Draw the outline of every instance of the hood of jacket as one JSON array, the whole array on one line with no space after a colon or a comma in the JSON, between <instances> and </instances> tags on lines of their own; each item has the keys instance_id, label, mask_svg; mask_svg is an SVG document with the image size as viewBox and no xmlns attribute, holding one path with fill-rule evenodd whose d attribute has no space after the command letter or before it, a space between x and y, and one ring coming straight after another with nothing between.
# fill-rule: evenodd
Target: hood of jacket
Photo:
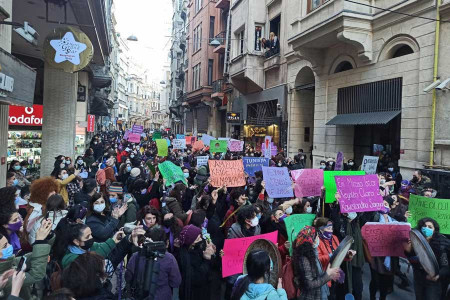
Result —
<instances>
[{"instance_id":1,"label":"hood of jacket","mask_svg":"<svg viewBox=\"0 0 450 300\"><path fill-rule=\"evenodd\" d=\"M267 283L263 283L259 284L252 283L248 286L247 290L241 298L241 300L243 299L247 300L261 300L268 299L269 294L273 291L276 292L273 286Z\"/></svg>"}]
</instances>

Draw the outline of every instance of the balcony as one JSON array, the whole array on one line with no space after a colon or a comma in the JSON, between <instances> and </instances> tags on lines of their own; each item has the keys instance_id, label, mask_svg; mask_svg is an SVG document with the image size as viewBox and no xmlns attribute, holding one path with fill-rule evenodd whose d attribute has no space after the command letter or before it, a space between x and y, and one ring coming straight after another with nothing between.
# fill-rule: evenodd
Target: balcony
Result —
<instances>
[{"instance_id":1,"label":"balcony","mask_svg":"<svg viewBox=\"0 0 450 300\"><path fill-rule=\"evenodd\" d=\"M224 96L224 87L225 81L222 79L221 79L214 81L212 84L212 93L211 98L215 99L219 99L222 100Z\"/></svg>"},{"instance_id":2,"label":"balcony","mask_svg":"<svg viewBox=\"0 0 450 300\"><path fill-rule=\"evenodd\" d=\"M221 43L220 44L220 45L216 47L213 51L215 53L221 53L221 54L225 53L225 48L226 36L226 32L224 31L216 35L214 39L211 40L216 40Z\"/></svg>"},{"instance_id":3,"label":"balcony","mask_svg":"<svg viewBox=\"0 0 450 300\"><path fill-rule=\"evenodd\" d=\"M278 54L276 55L275 55L265 59L264 64L264 71L267 71L272 69L279 68L280 66L280 55Z\"/></svg>"},{"instance_id":4,"label":"balcony","mask_svg":"<svg viewBox=\"0 0 450 300\"><path fill-rule=\"evenodd\" d=\"M330 47L338 43L346 43L355 47L361 60L368 62L372 60L373 56L372 49L372 23L373 17L371 8L342 0L331 0L322 2L323 4L304 16L298 18L291 23L293 34L288 40L288 42L296 52L297 56L306 58L316 67L322 63L324 58L322 50ZM365 0L358 1L364 4L371 5L373 1Z\"/></svg>"},{"instance_id":5,"label":"balcony","mask_svg":"<svg viewBox=\"0 0 450 300\"><path fill-rule=\"evenodd\" d=\"M258 55L246 54L242 54L232 59L230 63L229 75L232 83L235 88L240 92L244 94L248 94L261 91L264 89L264 58Z\"/></svg>"},{"instance_id":6,"label":"balcony","mask_svg":"<svg viewBox=\"0 0 450 300\"><path fill-rule=\"evenodd\" d=\"M217 8L224 10L228 10L230 6L230 0L218 0L215 6Z\"/></svg>"}]
</instances>

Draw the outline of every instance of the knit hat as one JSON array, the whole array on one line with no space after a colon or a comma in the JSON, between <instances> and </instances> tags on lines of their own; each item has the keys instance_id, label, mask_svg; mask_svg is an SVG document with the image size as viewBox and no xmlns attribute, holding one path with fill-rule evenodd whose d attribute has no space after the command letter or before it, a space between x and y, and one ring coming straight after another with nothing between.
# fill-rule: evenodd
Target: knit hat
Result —
<instances>
[{"instance_id":1,"label":"knit hat","mask_svg":"<svg viewBox=\"0 0 450 300\"><path fill-rule=\"evenodd\" d=\"M111 158L106 161L106 165L110 167L114 166L114 160L115 159Z\"/></svg>"},{"instance_id":2,"label":"knit hat","mask_svg":"<svg viewBox=\"0 0 450 300\"><path fill-rule=\"evenodd\" d=\"M314 245L316 236L316 230L314 227L310 226L305 226L298 234L296 239L295 242L295 247L297 247L306 242L312 244L310 245Z\"/></svg>"},{"instance_id":3,"label":"knit hat","mask_svg":"<svg viewBox=\"0 0 450 300\"><path fill-rule=\"evenodd\" d=\"M195 241L200 234L201 234L201 230L199 227L192 225L187 225L186 227L185 225L179 235L179 238L181 245L191 246Z\"/></svg>"},{"instance_id":4,"label":"knit hat","mask_svg":"<svg viewBox=\"0 0 450 300\"><path fill-rule=\"evenodd\" d=\"M130 173L130 176L134 177L138 177L139 176L141 172L139 168L133 168Z\"/></svg>"},{"instance_id":5,"label":"knit hat","mask_svg":"<svg viewBox=\"0 0 450 300\"><path fill-rule=\"evenodd\" d=\"M121 186L115 185L110 185L108 189L108 192L111 193L115 193L122 194L123 192L123 188Z\"/></svg>"}]
</instances>

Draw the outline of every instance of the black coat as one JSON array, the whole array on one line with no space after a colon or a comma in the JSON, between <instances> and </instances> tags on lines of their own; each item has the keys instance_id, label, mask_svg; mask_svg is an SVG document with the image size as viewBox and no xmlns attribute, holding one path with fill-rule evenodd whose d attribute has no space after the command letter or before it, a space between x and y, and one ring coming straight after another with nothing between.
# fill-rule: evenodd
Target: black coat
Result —
<instances>
[{"instance_id":1,"label":"black coat","mask_svg":"<svg viewBox=\"0 0 450 300\"><path fill-rule=\"evenodd\" d=\"M183 247L180 252L180 266L182 277L182 283L180 287L180 300L209 300L209 294L210 296L208 281L208 275L210 268L211 261L203 258L202 251L193 249L189 250L185 247Z\"/></svg>"}]
</instances>

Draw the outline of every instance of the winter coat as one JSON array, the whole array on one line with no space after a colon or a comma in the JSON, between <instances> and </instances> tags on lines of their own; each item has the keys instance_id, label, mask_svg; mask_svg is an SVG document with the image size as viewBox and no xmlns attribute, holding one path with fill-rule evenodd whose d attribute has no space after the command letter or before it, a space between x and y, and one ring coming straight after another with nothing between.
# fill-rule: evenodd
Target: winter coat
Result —
<instances>
[{"instance_id":1,"label":"winter coat","mask_svg":"<svg viewBox=\"0 0 450 300\"><path fill-rule=\"evenodd\" d=\"M331 280L328 274L321 269L319 271L316 266L311 264L310 260L304 256L300 256L298 262L293 262L297 264L297 268L298 272L296 280L301 283L300 290L301 288L301 294L298 300L318 300L322 299L321 294L321 287Z\"/></svg>"},{"instance_id":2,"label":"winter coat","mask_svg":"<svg viewBox=\"0 0 450 300\"><path fill-rule=\"evenodd\" d=\"M175 217L179 219L184 223L185 223L188 217L188 216L183 210L181 205L177 200L176 198L170 197L166 197L165 200L166 204L169 209L171 213L173 213Z\"/></svg>"},{"instance_id":3,"label":"winter coat","mask_svg":"<svg viewBox=\"0 0 450 300\"><path fill-rule=\"evenodd\" d=\"M77 177L73 174L64 179L65 180L57 179L56 180L58 184L58 194L60 194L64 200L67 206L69 203L69 198L66 186L76 178Z\"/></svg>"},{"instance_id":4,"label":"winter coat","mask_svg":"<svg viewBox=\"0 0 450 300\"><path fill-rule=\"evenodd\" d=\"M92 247L88 250L91 252L94 252L99 255L106 258L114 248L115 248L116 244L113 239L108 239L106 242L102 243L94 243ZM71 251L67 251L62 260L62 268L65 268L79 256L79 254L75 254L70 252Z\"/></svg>"},{"instance_id":5,"label":"winter coat","mask_svg":"<svg viewBox=\"0 0 450 300\"><path fill-rule=\"evenodd\" d=\"M62 210L60 211L56 211L56 214L54 211L50 211L49 214L49 219L51 219L53 223L52 228L52 230L55 230L58 224L61 220L63 218L67 215L68 211L66 210ZM43 218L39 218L34 224L29 234L29 243L32 244L36 241L35 240L36 234L41 225Z\"/></svg>"},{"instance_id":6,"label":"winter coat","mask_svg":"<svg viewBox=\"0 0 450 300\"><path fill-rule=\"evenodd\" d=\"M90 207L89 206L89 203L92 197L82 191L77 193L74 196L74 205L80 204L86 208Z\"/></svg>"},{"instance_id":7,"label":"winter coat","mask_svg":"<svg viewBox=\"0 0 450 300\"><path fill-rule=\"evenodd\" d=\"M26 272L26 276L19 296L25 300L32 299L31 293L33 284L41 281L45 277L48 258L51 249L51 245L44 241L38 241L33 246L32 252L25 255L27 259L26 263L28 271ZM6 271L17 267L21 257L13 256L5 260L0 259L0 274L2 274ZM3 289L3 297L0 297L1 300L7 299L8 295L10 295L11 291L12 282L10 277L7 283Z\"/></svg>"},{"instance_id":8,"label":"winter coat","mask_svg":"<svg viewBox=\"0 0 450 300\"><path fill-rule=\"evenodd\" d=\"M271 284L265 283L256 284L251 282L248 287L246 292L241 296L240 300L288 300L287 295L285 289L275 289ZM248 275L243 275L238 278L238 281L245 277Z\"/></svg>"},{"instance_id":9,"label":"winter coat","mask_svg":"<svg viewBox=\"0 0 450 300\"><path fill-rule=\"evenodd\" d=\"M228 239L241 238L245 237L242 231L241 225L238 223L234 223L228 232ZM258 224L255 228L255 231L253 236L260 235L261 233L261 229L259 225Z\"/></svg>"},{"instance_id":10,"label":"winter coat","mask_svg":"<svg viewBox=\"0 0 450 300\"><path fill-rule=\"evenodd\" d=\"M120 219L118 228L124 227L123 226L127 223L131 223L136 221L137 211L137 204L134 198L132 196L127 202L128 207L125 213L121 217Z\"/></svg>"},{"instance_id":11,"label":"winter coat","mask_svg":"<svg viewBox=\"0 0 450 300\"><path fill-rule=\"evenodd\" d=\"M182 247L180 251L180 261L179 263L182 276L182 283L180 287L180 299L187 300L209 300L209 293L208 276L211 266L211 261L203 258L202 252L195 249L187 249L186 247Z\"/></svg>"},{"instance_id":12,"label":"winter coat","mask_svg":"<svg viewBox=\"0 0 450 300\"><path fill-rule=\"evenodd\" d=\"M119 223L119 220L110 216L103 216L96 214L92 214L86 218L86 225L90 227L93 237L96 242L104 242L113 236L116 231L117 227Z\"/></svg>"}]
</instances>

